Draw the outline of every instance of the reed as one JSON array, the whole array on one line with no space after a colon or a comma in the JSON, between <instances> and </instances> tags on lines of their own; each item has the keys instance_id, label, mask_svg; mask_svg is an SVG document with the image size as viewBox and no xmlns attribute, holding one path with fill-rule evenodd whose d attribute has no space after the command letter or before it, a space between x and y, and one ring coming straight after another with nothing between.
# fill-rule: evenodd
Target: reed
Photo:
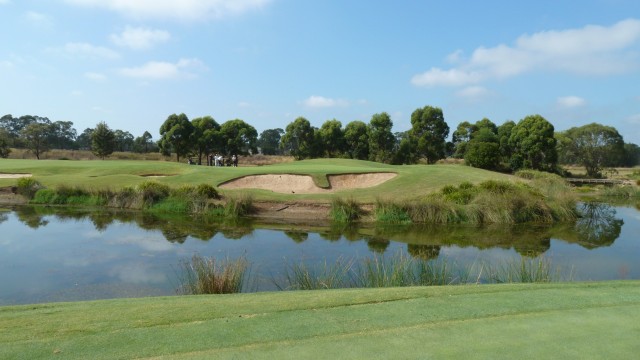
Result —
<instances>
[{"instance_id":1,"label":"reed","mask_svg":"<svg viewBox=\"0 0 640 360\"><path fill-rule=\"evenodd\" d=\"M217 260L211 257L204 257L195 253L190 260L185 260L180 263L181 272L178 277L179 285L177 289L177 293L185 295L216 294L220 294L241 293L247 280L249 267L247 260L243 257L233 260L229 259L221 260Z\"/></svg>"},{"instance_id":2,"label":"reed","mask_svg":"<svg viewBox=\"0 0 640 360\"><path fill-rule=\"evenodd\" d=\"M273 282L276 287L281 290L309 290L330 289L345 288L352 287L350 276L351 269L353 265L353 259L345 261L341 258L329 265L326 261L320 266L310 267L302 261L295 263L285 265L284 276L284 284L281 283L274 279Z\"/></svg>"},{"instance_id":3,"label":"reed","mask_svg":"<svg viewBox=\"0 0 640 360\"><path fill-rule=\"evenodd\" d=\"M334 222L345 223L355 222L361 218L363 211L358 203L355 199L351 198L345 200L341 198L334 198L331 203L330 217Z\"/></svg>"},{"instance_id":4,"label":"reed","mask_svg":"<svg viewBox=\"0 0 640 360\"><path fill-rule=\"evenodd\" d=\"M224 205L224 209L223 213L224 217L231 218L235 218L247 215L253 212L253 199L251 195L245 194L239 194L241 195L227 197Z\"/></svg>"},{"instance_id":5,"label":"reed","mask_svg":"<svg viewBox=\"0 0 640 360\"><path fill-rule=\"evenodd\" d=\"M572 279L563 279L560 267L553 267L550 259L545 257L531 258L522 257L518 260L509 260L496 266L488 265L484 267L487 273L487 281L495 283L542 283L555 282L563 280L568 281Z\"/></svg>"},{"instance_id":6,"label":"reed","mask_svg":"<svg viewBox=\"0 0 640 360\"><path fill-rule=\"evenodd\" d=\"M35 179L31 177L25 177L17 179L16 192L19 194L29 199L33 199L37 191L44 188L40 182Z\"/></svg>"}]
</instances>

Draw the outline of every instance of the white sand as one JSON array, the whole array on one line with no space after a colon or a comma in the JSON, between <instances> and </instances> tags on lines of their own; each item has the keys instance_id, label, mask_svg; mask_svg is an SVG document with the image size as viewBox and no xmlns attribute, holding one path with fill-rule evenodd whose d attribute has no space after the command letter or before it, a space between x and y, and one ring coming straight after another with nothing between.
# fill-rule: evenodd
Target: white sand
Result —
<instances>
[{"instance_id":1,"label":"white sand","mask_svg":"<svg viewBox=\"0 0 640 360\"><path fill-rule=\"evenodd\" d=\"M0 173L0 179L14 179L26 177L30 177L33 175L31 174L8 174Z\"/></svg>"}]
</instances>

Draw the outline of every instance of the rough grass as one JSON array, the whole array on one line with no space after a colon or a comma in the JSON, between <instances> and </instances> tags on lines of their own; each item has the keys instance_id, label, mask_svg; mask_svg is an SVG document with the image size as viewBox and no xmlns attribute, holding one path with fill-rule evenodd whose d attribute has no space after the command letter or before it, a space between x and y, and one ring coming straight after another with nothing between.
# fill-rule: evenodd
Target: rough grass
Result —
<instances>
[{"instance_id":1,"label":"rough grass","mask_svg":"<svg viewBox=\"0 0 640 360\"><path fill-rule=\"evenodd\" d=\"M179 284L177 291L179 294L186 295L221 294L225 294L238 293L242 291L248 271L248 263L245 257L233 260L229 259L220 260L210 257L204 257L195 253L189 261L185 260L180 263L180 269L178 278Z\"/></svg>"},{"instance_id":2,"label":"rough grass","mask_svg":"<svg viewBox=\"0 0 640 360\"><path fill-rule=\"evenodd\" d=\"M133 299L0 307L0 359L103 359L128 358L205 359L249 358L256 359L305 358L522 358L627 359L636 358L640 347L637 340L637 331L640 320L640 281L626 282L500 285L331 290Z\"/></svg>"}]
</instances>

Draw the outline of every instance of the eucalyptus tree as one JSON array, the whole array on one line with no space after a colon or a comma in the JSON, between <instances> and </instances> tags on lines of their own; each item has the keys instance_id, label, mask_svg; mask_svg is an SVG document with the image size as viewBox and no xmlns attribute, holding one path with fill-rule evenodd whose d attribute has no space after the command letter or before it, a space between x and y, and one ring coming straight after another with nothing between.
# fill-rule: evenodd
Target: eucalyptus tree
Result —
<instances>
[{"instance_id":1,"label":"eucalyptus tree","mask_svg":"<svg viewBox=\"0 0 640 360\"><path fill-rule=\"evenodd\" d=\"M325 121L318 131L319 138L322 149L320 152L326 157L339 157L345 153L345 140L341 122L335 119Z\"/></svg>"},{"instance_id":2,"label":"eucalyptus tree","mask_svg":"<svg viewBox=\"0 0 640 360\"><path fill-rule=\"evenodd\" d=\"M382 112L373 115L369 123L368 131L369 143L369 160L374 161L387 163L391 161L393 156L393 152L396 142L396 140L392 131L393 123L388 113Z\"/></svg>"},{"instance_id":3,"label":"eucalyptus tree","mask_svg":"<svg viewBox=\"0 0 640 360\"><path fill-rule=\"evenodd\" d=\"M308 120L303 117L299 117L287 125L285 132L280 141L280 147L288 154L292 155L298 160L308 158L312 156L314 152L315 131Z\"/></svg>"},{"instance_id":4,"label":"eucalyptus tree","mask_svg":"<svg viewBox=\"0 0 640 360\"><path fill-rule=\"evenodd\" d=\"M252 126L240 119L234 119L223 123L220 128L220 135L222 146L222 152L223 152L229 155L234 154L239 154L248 155L257 153L257 139L258 135L256 129Z\"/></svg>"},{"instance_id":5,"label":"eucalyptus tree","mask_svg":"<svg viewBox=\"0 0 640 360\"><path fill-rule=\"evenodd\" d=\"M279 155L281 152L279 145L282 137L285 133L283 129L279 128L273 129L268 129L261 132L258 139L257 145L260 149L260 152L265 155Z\"/></svg>"},{"instance_id":6,"label":"eucalyptus tree","mask_svg":"<svg viewBox=\"0 0 640 360\"><path fill-rule=\"evenodd\" d=\"M161 138L159 141L159 146L162 153L166 155L170 155L172 151L176 153L176 159L179 163L181 156L187 156L193 147L193 142L192 144L194 128L192 124L184 113L170 115L160 127L160 132Z\"/></svg>"},{"instance_id":7,"label":"eucalyptus tree","mask_svg":"<svg viewBox=\"0 0 640 360\"><path fill-rule=\"evenodd\" d=\"M202 157L215 151L221 151L223 146L220 131L220 126L213 117L209 116L196 118L191 121L194 130L193 135L193 139L194 149L198 157L198 164L202 164Z\"/></svg>"},{"instance_id":8,"label":"eucalyptus tree","mask_svg":"<svg viewBox=\"0 0 640 360\"><path fill-rule=\"evenodd\" d=\"M369 140L367 126L363 121L352 121L345 126L344 135L346 148L346 152L350 158L354 159L365 160L369 159Z\"/></svg>"},{"instance_id":9,"label":"eucalyptus tree","mask_svg":"<svg viewBox=\"0 0 640 360\"><path fill-rule=\"evenodd\" d=\"M446 138L449 133L449 127L445 121L442 110L436 107L427 106L416 109L411 116L411 121L412 127L409 134L416 145L417 155L426 159L428 164L434 164L436 161L445 157L446 147Z\"/></svg>"},{"instance_id":10,"label":"eucalyptus tree","mask_svg":"<svg viewBox=\"0 0 640 360\"><path fill-rule=\"evenodd\" d=\"M553 172L556 170L557 160L556 140L554 136L554 129L553 125L540 115L530 115L519 121L512 130L509 139L509 145L512 151L510 165L513 170L517 170L522 168Z\"/></svg>"},{"instance_id":11,"label":"eucalyptus tree","mask_svg":"<svg viewBox=\"0 0 640 360\"><path fill-rule=\"evenodd\" d=\"M561 149L568 154L568 158L574 159L578 163L585 167L587 175L591 177L598 177L602 176L601 172L604 167L609 167L618 165L624 157L625 150L623 138L614 127L602 125L597 123L592 123L584 126L570 128L562 134L567 137L562 143Z\"/></svg>"}]
</instances>

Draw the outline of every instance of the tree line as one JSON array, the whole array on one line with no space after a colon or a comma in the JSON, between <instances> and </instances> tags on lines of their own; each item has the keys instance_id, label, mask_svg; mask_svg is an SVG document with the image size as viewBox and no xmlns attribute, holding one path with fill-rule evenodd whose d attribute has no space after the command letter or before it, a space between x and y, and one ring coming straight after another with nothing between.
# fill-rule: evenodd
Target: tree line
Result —
<instances>
[{"instance_id":1,"label":"tree line","mask_svg":"<svg viewBox=\"0 0 640 360\"><path fill-rule=\"evenodd\" d=\"M487 118L474 122L462 121L453 132L451 140L447 141L450 130L439 107L425 106L411 113L411 130L392 133L393 123L387 112L374 114L368 123L359 120L351 121L344 126L338 119L327 120L319 128L312 126L306 118L300 116L283 128L268 129L259 134L254 127L239 118L219 124L211 115L190 119L184 114L170 114L159 128L160 139L155 142L148 131L136 139L127 131L111 130L104 121L78 135L71 121L51 121L47 118L27 115L16 118L8 114L0 118L0 156L7 157L11 147L29 149L37 158L50 148L71 149L90 149L102 159L115 151L160 152L168 156L174 154L177 161L189 157L196 157L199 164L208 154L245 155L261 153L267 155L291 155L297 159L336 157L368 160L392 164L413 164L421 162L431 164L448 157L462 159L470 166L505 172L527 169L558 172L558 164L574 164L584 166L589 176L599 177L605 167L634 166L640 164L640 149L636 144L626 143L615 128L595 123L556 132L553 125L540 115L529 115L517 122L508 121L498 126Z\"/></svg>"}]
</instances>

